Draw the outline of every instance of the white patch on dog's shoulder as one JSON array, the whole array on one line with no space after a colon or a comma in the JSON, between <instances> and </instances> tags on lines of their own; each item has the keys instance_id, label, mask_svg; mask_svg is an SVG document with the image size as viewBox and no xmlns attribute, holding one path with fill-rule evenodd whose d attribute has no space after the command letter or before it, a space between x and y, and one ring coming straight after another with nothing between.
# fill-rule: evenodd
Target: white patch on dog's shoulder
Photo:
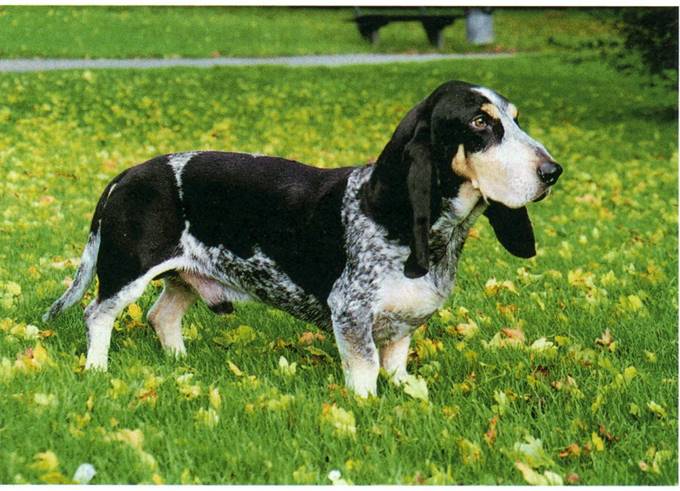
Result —
<instances>
[{"instance_id":1,"label":"white patch on dog's shoulder","mask_svg":"<svg viewBox=\"0 0 680 491\"><path fill-rule=\"evenodd\" d=\"M438 290L432 281L426 276L414 279L408 278L400 271L396 271L388 277L384 277L379 286L376 297L377 301L375 307L377 312L391 312L398 313L409 318L417 319L430 316L440 307L446 298L442 291Z\"/></svg>"},{"instance_id":2,"label":"white patch on dog's shoulder","mask_svg":"<svg viewBox=\"0 0 680 491\"><path fill-rule=\"evenodd\" d=\"M171 155L167 163L173 170L175 177L177 185L180 202L183 198L182 181L182 172L185 166L198 152L186 152L184 153L179 153Z\"/></svg>"}]
</instances>

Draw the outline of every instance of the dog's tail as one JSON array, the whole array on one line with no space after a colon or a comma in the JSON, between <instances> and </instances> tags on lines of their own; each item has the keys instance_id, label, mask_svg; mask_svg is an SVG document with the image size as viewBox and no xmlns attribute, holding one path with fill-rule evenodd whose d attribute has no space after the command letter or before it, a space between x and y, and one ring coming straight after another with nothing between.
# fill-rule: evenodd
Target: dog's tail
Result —
<instances>
[{"instance_id":1,"label":"dog's tail","mask_svg":"<svg viewBox=\"0 0 680 491\"><path fill-rule=\"evenodd\" d=\"M80 300L84 295L92 281L96 271L96 265L100 245L101 219L105 205L118 180L122 177L118 175L105 189L96 207L91 224L87 243L82 254L80 263L71 286L52 304L50 308L43 316L43 321L48 321L53 319L66 309Z\"/></svg>"},{"instance_id":2,"label":"dog's tail","mask_svg":"<svg viewBox=\"0 0 680 491\"><path fill-rule=\"evenodd\" d=\"M89 234L88 241L84 249L79 266L75 274L75 277L70 287L53 303L48 311L43 316L43 321L48 321L54 318L63 311L77 302L83 297L91 282L96 271L96 264L100 242L100 230L98 226L96 231Z\"/></svg>"}]
</instances>

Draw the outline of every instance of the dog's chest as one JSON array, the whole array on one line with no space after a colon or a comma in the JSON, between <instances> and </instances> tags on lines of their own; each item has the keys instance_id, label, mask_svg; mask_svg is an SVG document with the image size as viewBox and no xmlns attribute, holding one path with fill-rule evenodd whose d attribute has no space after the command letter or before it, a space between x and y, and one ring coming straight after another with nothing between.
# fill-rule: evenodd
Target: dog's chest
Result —
<instances>
[{"instance_id":1,"label":"dog's chest","mask_svg":"<svg viewBox=\"0 0 680 491\"><path fill-rule=\"evenodd\" d=\"M430 271L424 276L419 278L409 278L404 275L403 266L410 252L410 248L394 245L396 261L387 261L374 279L375 297L372 312L374 317L373 332L375 341L380 343L401 338L426 321L443 305L454 287L458 256L457 252L465 237L445 236L433 234Z\"/></svg>"},{"instance_id":2,"label":"dog's chest","mask_svg":"<svg viewBox=\"0 0 680 491\"><path fill-rule=\"evenodd\" d=\"M455 219L463 203L455 200L446 203L441 217L433 225L430 237L430 270L425 276L418 278L409 278L404 275L404 264L410 253L410 248L386 237L386 230L368 217L360 210L358 192L362 183L369 179L371 168L359 169L350 179L343 211L343 222L346 228L348 260L347 269L335 289L335 301L342 296L347 296L357 303L364 303L370 311L373 321L373 337L378 344L403 337L425 321L441 307L450 294L454 285L458 258L470 227L481 211L475 208L476 200L470 200L471 205L463 211L465 219Z\"/></svg>"}]
</instances>

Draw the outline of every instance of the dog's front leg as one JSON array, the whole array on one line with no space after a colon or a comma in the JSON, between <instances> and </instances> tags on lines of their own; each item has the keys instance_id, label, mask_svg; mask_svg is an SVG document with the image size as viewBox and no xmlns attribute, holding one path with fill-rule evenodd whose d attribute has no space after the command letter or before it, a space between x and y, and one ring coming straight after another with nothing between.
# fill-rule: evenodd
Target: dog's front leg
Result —
<instances>
[{"instance_id":1,"label":"dog's front leg","mask_svg":"<svg viewBox=\"0 0 680 491\"><path fill-rule=\"evenodd\" d=\"M372 318L371 313L362 309L358 311L346 311L333 314L333 328L345 378L345 382L347 387L361 397L377 394L377 381L380 365L378 353L372 336Z\"/></svg>"},{"instance_id":2,"label":"dog's front leg","mask_svg":"<svg viewBox=\"0 0 680 491\"><path fill-rule=\"evenodd\" d=\"M399 385L405 381L408 377L407 364L411 336L406 334L401 340L387 342L381 346L380 353L380 357L381 365L385 370L394 384Z\"/></svg>"}]
</instances>

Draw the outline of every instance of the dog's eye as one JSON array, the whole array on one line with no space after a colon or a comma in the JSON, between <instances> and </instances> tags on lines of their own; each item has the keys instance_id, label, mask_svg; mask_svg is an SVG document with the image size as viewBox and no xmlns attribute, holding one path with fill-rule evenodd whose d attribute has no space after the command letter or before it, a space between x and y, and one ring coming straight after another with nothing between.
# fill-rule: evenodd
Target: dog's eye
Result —
<instances>
[{"instance_id":1,"label":"dog's eye","mask_svg":"<svg viewBox=\"0 0 680 491\"><path fill-rule=\"evenodd\" d=\"M472 120L470 124L474 129L478 130L482 130L487 128L488 124L486 118L485 119L482 115L476 117Z\"/></svg>"}]
</instances>

